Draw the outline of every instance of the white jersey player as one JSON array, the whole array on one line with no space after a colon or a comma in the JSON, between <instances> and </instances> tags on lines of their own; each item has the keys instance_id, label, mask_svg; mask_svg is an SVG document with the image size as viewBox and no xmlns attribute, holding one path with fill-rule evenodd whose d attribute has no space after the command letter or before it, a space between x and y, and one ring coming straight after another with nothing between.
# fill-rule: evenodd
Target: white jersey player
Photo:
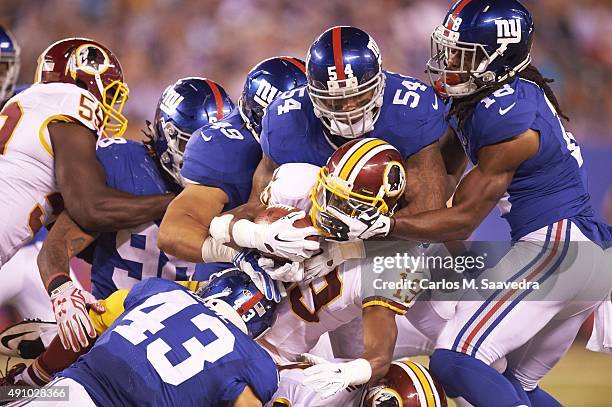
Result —
<instances>
[{"instance_id":1,"label":"white jersey player","mask_svg":"<svg viewBox=\"0 0 612 407\"><path fill-rule=\"evenodd\" d=\"M103 169L96 159L95 147L98 137L120 136L126 130L127 120L121 113L128 94L119 62L110 50L100 43L82 38L70 38L53 43L39 56L35 84L25 91L8 100L0 112L0 171L3 175L0 181L0 268L11 259L17 250L31 240L40 227L50 224L65 206L72 218L84 228L91 231L115 231L139 225L159 218L172 198L172 194L136 197L108 187ZM75 286L67 272L59 274L41 276L45 287L51 298L56 317L83 321L87 319L86 304L94 301L92 297ZM75 322L71 332L84 344L88 343L79 327L82 323ZM69 242L68 249L76 242ZM96 333L89 329L90 336Z\"/></svg>"},{"instance_id":2,"label":"white jersey player","mask_svg":"<svg viewBox=\"0 0 612 407\"><path fill-rule=\"evenodd\" d=\"M116 229L122 223L144 211L149 215L152 210L142 205L135 211L125 195L106 187L103 174L95 159L95 141L100 136L119 135L125 131L128 122L121 113L128 93L118 60L106 47L94 41L83 39L66 39L53 44L40 55L35 85L7 101L0 114L0 170L3 175L0 186L3 193L0 197L0 221L3 226L0 232L0 266L8 261L17 249L29 241L41 226L51 223L63 208L65 203L72 216L85 227L92 230ZM163 203L159 198L154 210L161 214ZM111 204L114 214L108 214Z\"/></svg>"},{"instance_id":3,"label":"white jersey player","mask_svg":"<svg viewBox=\"0 0 612 407\"><path fill-rule=\"evenodd\" d=\"M340 340L343 344L343 357L354 359L362 357L363 347L361 326L363 309L370 307L384 307L397 313L397 323L403 331L399 348L411 354L428 354L433 348L433 341L447 320L437 316L425 302L415 305L408 314L420 322L427 320L426 312L437 319L432 338L428 338L412 326L403 315L413 303L418 292L397 292L397 298L372 289L372 263L363 259L363 248L357 250L354 243L340 244L326 242L330 245L343 246L344 254L341 260L335 258L337 267L328 274L314 279L310 284L295 286L288 291L286 300L279 305L272 328L263 338L262 345L271 351L280 363L295 362L301 354L309 352L326 332L343 331L340 337L332 338L332 343ZM313 202L310 198L321 168L309 164L291 163L278 168L263 197L268 205L280 204L300 208L313 216L314 224L318 226L317 211L311 211ZM335 393L333 400L325 398L301 382L305 374L298 368L281 372L281 382L276 397L276 403L304 406L327 405L331 402L340 405L347 405L360 394L353 385ZM383 280L397 281L404 270L389 270L388 275L378 276ZM421 249L413 243L407 247L416 255ZM345 329L349 326L358 329ZM394 341L397 333L392 335Z\"/></svg>"},{"instance_id":4,"label":"white jersey player","mask_svg":"<svg viewBox=\"0 0 612 407\"><path fill-rule=\"evenodd\" d=\"M54 154L48 128L50 122L77 122L94 132L99 132L101 109L97 101L90 93L74 85L59 83L51 84L36 84L10 99L2 110L0 136L0 170L3 176L0 182L0 189L4 192L0 197L0 222L3 226L0 235L0 265L6 263L19 248L32 239L40 228L54 221L63 208L63 202L55 176Z\"/></svg>"}]
</instances>

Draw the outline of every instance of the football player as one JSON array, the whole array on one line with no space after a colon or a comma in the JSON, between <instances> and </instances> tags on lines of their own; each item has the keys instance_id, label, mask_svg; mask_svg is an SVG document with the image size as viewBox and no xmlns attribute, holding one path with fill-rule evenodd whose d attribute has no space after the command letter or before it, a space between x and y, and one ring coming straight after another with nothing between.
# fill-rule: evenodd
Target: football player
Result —
<instances>
[{"instance_id":1,"label":"football player","mask_svg":"<svg viewBox=\"0 0 612 407\"><path fill-rule=\"evenodd\" d=\"M484 301L459 301L455 316L442 332L429 367L442 382L449 396L461 395L474 405L513 406L555 402L536 386L538 382L568 350L581 324L598 304L611 293L609 276L599 272L610 268L610 261L603 249L612 239L609 227L595 220L589 197L580 146L563 124L564 116L548 83L531 63L530 49L533 38L533 19L528 10L516 0L462 0L451 7L443 22L432 34L432 54L428 67L433 83L450 98L449 121L456 136L445 140L449 159L465 161L463 149L475 167L458 183L452 207L425 212L396 220L394 228L408 238L429 241L467 239L497 203L510 225L513 246L497 266L484 272L483 277L505 282L534 281L539 283L540 290L499 289L488 292ZM507 378L491 368L489 364L508 355ZM554 301L546 301L538 292L554 296Z\"/></svg>"},{"instance_id":2,"label":"football player","mask_svg":"<svg viewBox=\"0 0 612 407\"><path fill-rule=\"evenodd\" d=\"M34 85L9 100L0 113L2 118L0 130L0 170L3 175L0 181L0 189L4 192L0 198L0 267L9 260L18 249L30 241L41 227L54 221L65 206L72 217L85 229L97 231L118 230L148 222L161 216L173 196L169 193L137 197L106 186L104 171L95 156L95 143L99 137L123 134L128 123L122 112L128 93L119 62L112 52L102 44L87 39L73 38L59 41L48 47L40 56ZM65 304L94 302L92 298L75 286L67 274L63 273L44 281L49 292L55 291L55 298ZM76 315L74 307L67 307L70 319Z\"/></svg>"},{"instance_id":3,"label":"football player","mask_svg":"<svg viewBox=\"0 0 612 407\"><path fill-rule=\"evenodd\" d=\"M127 122L122 112L128 93L119 62L112 52L103 45L89 39L65 39L52 44L39 57L35 85L9 100L2 110L3 121L0 130L0 168L3 174L0 188L6 192L0 199L2 229L0 233L0 265L8 261L17 249L27 243L41 227L53 221L65 204L69 212L82 227L93 231L116 230L141 224L161 216L173 195L169 194L135 197L107 187L102 169L95 157L95 143L99 136L120 136L125 130ZM53 283L58 287L67 281L59 280Z\"/></svg>"},{"instance_id":4,"label":"football player","mask_svg":"<svg viewBox=\"0 0 612 407\"><path fill-rule=\"evenodd\" d=\"M223 120L205 126L194 133L187 146L181 173L186 182L186 188L171 204L161 224L158 242L161 249L179 258L193 262L216 261L209 238L209 224L214 216L245 203L249 196L253 174L261 158L259 139L264 108L277 97L286 98L291 96L294 89L305 84L304 63L293 57L275 57L260 62L249 72L236 110ZM292 214L289 219L282 219L272 225L258 225L249 237L258 240L257 248L265 251L265 246L275 243L273 237L277 232L282 234L286 224L292 223L299 214ZM297 232L300 242L305 235L317 233L312 227ZM309 242L310 245L318 246L318 242ZM254 245L245 244L239 246L250 247Z\"/></svg>"},{"instance_id":5,"label":"football player","mask_svg":"<svg viewBox=\"0 0 612 407\"><path fill-rule=\"evenodd\" d=\"M256 338L268 329L276 304L265 299L245 274L235 269L230 269L216 275L207 283L185 282L181 284L154 277L136 284L129 292L121 289L103 301L106 311L100 315L90 310L90 315L100 336L93 347L70 367L58 373L49 386L68 386L69 400L61 405L171 405L232 406L249 407L262 406L273 396L278 384L278 374L273 359L251 338ZM20 383L20 375L25 366L21 363L10 372L10 382ZM49 405L49 401L34 401L28 403Z\"/></svg>"},{"instance_id":6,"label":"football player","mask_svg":"<svg viewBox=\"0 0 612 407\"><path fill-rule=\"evenodd\" d=\"M294 286L288 290L287 300L280 303L272 328L259 342L283 362L296 362L301 355L310 351L325 332L334 332L357 318L363 325L363 344L360 340L362 331L344 331L343 357L355 359L334 364L308 354L307 360L318 365L303 372L281 373L290 375L289 382L282 382L275 400L287 399L295 403L295 397L307 398L308 402L301 399L297 405L344 405L359 394L351 387L379 379L385 375L393 358L398 332L397 324L409 331L404 333L402 340L409 343L416 339L423 344L421 330L430 336L423 349L414 350L418 354L428 354L428 346L436 337L446 321L438 316L436 325L430 321L433 314L426 302L414 302L418 293L408 289L387 291L374 289L373 277L386 281L397 281L407 277L403 268L387 269L383 274L375 275L372 270L372 263L361 259L364 253L348 253L364 249L353 243L340 245L344 252L343 258L337 261L335 270L308 283ZM310 215L313 224L326 236L330 230L327 213L332 210L355 214L375 208L385 214L391 216L404 192L405 176L400 152L384 141L370 137L349 142L332 154L326 165L322 168L306 163L284 164L275 171L273 181L265 188L262 200L267 205L289 205L303 210ZM296 390L296 375L305 377L304 383L316 391ZM428 314L429 324L437 326L427 332L419 324ZM421 249L416 245L410 248L404 243L401 248L417 256ZM339 191L334 185L351 183L352 188ZM425 270L415 270L415 276L421 275ZM408 318L396 316L406 314Z\"/></svg>"},{"instance_id":7,"label":"football player","mask_svg":"<svg viewBox=\"0 0 612 407\"><path fill-rule=\"evenodd\" d=\"M347 26L329 28L317 38L308 51L306 71L308 84L287 93L270 104L262 121L261 144L264 155L254 175L250 205L255 207L258 195L270 180L274 169L284 163L309 163L321 167L336 149L351 140L366 135L384 140L399 150L407 171L406 206L395 215L400 219L410 213L441 208L446 202L446 171L440 155L438 140L448 129L444 119L445 108L432 88L417 79L383 70L380 50L373 38L358 28ZM219 240L278 254L310 257L314 251L309 249L309 240L297 241L301 238L295 227L285 227L284 236L269 243L267 247L262 248L258 227L245 219L235 220L242 217L256 214L245 207L241 211L215 218L211 223L211 235ZM388 236L405 239L401 231L395 231L390 216L370 216L366 213L360 218L346 217L341 220L350 226L340 238L365 239L374 236Z\"/></svg>"},{"instance_id":8,"label":"football player","mask_svg":"<svg viewBox=\"0 0 612 407\"><path fill-rule=\"evenodd\" d=\"M19 74L20 66L20 49L12 34L8 30L1 26L0 27L0 109L3 107L7 100L14 95Z\"/></svg>"},{"instance_id":9,"label":"football player","mask_svg":"<svg viewBox=\"0 0 612 407\"><path fill-rule=\"evenodd\" d=\"M159 100L153 124L148 124L148 139L145 144L121 138L102 138L97 145L96 156L105 171L107 186L135 195L150 195L164 193L169 191L178 193L184 184L180 176L182 156L190 134L205 123L219 121L232 110L233 104L222 87L210 79L192 77L182 79L167 87ZM92 263L92 291L95 298L105 298L118 289L129 289L138 281L152 277L160 277L172 280L186 280L193 276L196 265L178 259L159 250L156 243L160 219L118 231L95 234L83 231L65 211L59 216L38 257L38 261L41 277L46 284L59 275L66 275L69 259L95 242L89 249ZM54 307L63 345L77 351L88 343L87 336L94 337L93 327L87 318L84 301L76 303L79 313L65 313L68 306L56 292L49 290ZM208 265L209 269L216 269L215 265ZM82 301L90 294L84 293Z\"/></svg>"}]
</instances>

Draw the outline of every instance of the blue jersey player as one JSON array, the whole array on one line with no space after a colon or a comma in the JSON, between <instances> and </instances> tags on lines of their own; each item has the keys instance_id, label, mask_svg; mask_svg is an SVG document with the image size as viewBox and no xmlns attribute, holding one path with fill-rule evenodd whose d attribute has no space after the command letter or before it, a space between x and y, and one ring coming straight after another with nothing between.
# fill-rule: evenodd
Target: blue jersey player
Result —
<instances>
[{"instance_id":1,"label":"blue jersey player","mask_svg":"<svg viewBox=\"0 0 612 407\"><path fill-rule=\"evenodd\" d=\"M97 332L101 334L92 349L70 367L58 373L51 386L68 386L71 405L97 405L208 406L212 407L233 406L249 407L262 405L272 397L278 385L278 375L273 359L253 340L269 329L276 303L267 301L245 274L233 269L216 274L209 283L188 283L182 284L155 278L138 283L130 291L120 290L104 301L106 312L100 315L90 312Z\"/></svg>"},{"instance_id":2,"label":"blue jersey player","mask_svg":"<svg viewBox=\"0 0 612 407\"><path fill-rule=\"evenodd\" d=\"M595 221L590 203L580 148L572 134L565 129L558 103L546 81L531 63L530 50L533 37L533 24L531 14L517 0L465 0L456 3L432 35L432 56L428 64L433 84L450 98L449 121L457 137L446 137L442 143L448 170L459 178L465 167L464 149L474 166L458 183L451 207L395 219L394 230L408 238L427 241L447 241L467 239L498 202L512 230L513 247L495 267L483 273L483 277L506 283L521 281L538 283L541 293L551 293L555 301L533 301L538 289L494 289L481 301L459 301L455 316L441 333L429 366L452 397L462 396L474 405L518 406L523 405L559 405L537 386L539 381L567 351L584 319L611 293L612 281L602 271L611 269L604 249L611 241L609 226ZM505 356L508 361L505 377L488 365ZM585 241L580 246L571 241ZM554 285L562 277L563 284Z\"/></svg>"},{"instance_id":3,"label":"blue jersey player","mask_svg":"<svg viewBox=\"0 0 612 407\"><path fill-rule=\"evenodd\" d=\"M13 96L16 91L16 83L19 75L20 65L20 49L13 36L8 30L1 26L0 27L0 109L3 107L7 100Z\"/></svg>"},{"instance_id":4,"label":"blue jersey player","mask_svg":"<svg viewBox=\"0 0 612 407\"><path fill-rule=\"evenodd\" d=\"M291 92L306 82L303 61L290 57L275 57L259 62L248 74L237 108L226 118L215 123L208 124L194 133L187 146L181 173L186 182L186 188L170 205L161 224L158 244L162 250L184 260L195 262L216 260L212 248L204 243L213 241L209 238L209 225L214 216L243 204L248 200L251 192L253 174L261 158L259 135L265 107L284 92Z\"/></svg>"},{"instance_id":5,"label":"blue jersey player","mask_svg":"<svg viewBox=\"0 0 612 407\"><path fill-rule=\"evenodd\" d=\"M101 139L97 144L96 156L105 171L107 185L129 194L142 196L162 193L167 191L178 192L182 185L179 173L183 151L191 131L209 121L222 119L234 106L221 87L212 81L202 78L185 78L170 86L165 90L160 100L153 125L149 126L151 139L145 144L120 138ZM94 241L88 252L92 267L92 285L95 298L105 298L117 289L128 289L143 278L159 277L174 280L186 280L194 274L195 264L181 261L159 250L156 244L159 220L116 232L108 232L97 235L84 232L70 218L67 213L63 213L58 219L44 245L39 258L39 267L42 276L55 276L66 273L69 258L83 250ZM62 343L76 351L87 343L86 333L91 337L96 336L86 318L58 321ZM76 302L82 315L85 304L94 301L85 292L81 302ZM68 306L75 302L62 302ZM83 326L88 327L87 332L83 331Z\"/></svg>"},{"instance_id":6,"label":"blue jersey player","mask_svg":"<svg viewBox=\"0 0 612 407\"><path fill-rule=\"evenodd\" d=\"M274 169L284 163L308 163L320 166L324 165L333 152L353 138L370 137L384 140L400 151L407 171L404 208L396 213L394 217L404 217L411 213L443 207L446 196L446 175L437 140L443 136L448 127L444 119L445 106L431 87L414 78L383 70L380 50L373 38L358 28L338 25L327 30L316 39L308 51L306 71L307 85L285 93L268 106L262 122L261 144L264 155L255 173L250 203L255 206L255 199L272 178ZM211 224L211 235L221 241L231 241L239 246L253 248L285 257L310 258L318 248L291 224L285 226L286 234L267 242L260 227L246 220L255 213L245 211L234 211L235 218L244 218L237 221L228 215L215 218ZM391 236L402 239L402 234L393 232L393 222L389 216L365 214L361 217L337 219L337 230L351 230L351 235L341 236L342 240L366 239L373 236ZM323 265L327 263L327 258L321 257L316 263ZM323 251L319 256L329 256L330 252Z\"/></svg>"}]
</instances>

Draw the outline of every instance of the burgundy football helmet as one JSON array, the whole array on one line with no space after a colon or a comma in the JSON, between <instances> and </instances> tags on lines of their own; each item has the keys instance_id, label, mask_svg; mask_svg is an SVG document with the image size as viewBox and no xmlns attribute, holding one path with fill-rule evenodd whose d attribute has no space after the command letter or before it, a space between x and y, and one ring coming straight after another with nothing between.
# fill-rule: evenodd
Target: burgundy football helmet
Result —
<instances>
[{"instance_id":1,"label":"burgundy football helmet","mask_svg":"<svg viewBox=\"0 0 612 407\"><path fill-rule=\"evenodd\" d=\"M380 381L365 392L361 406L364 407L447 407L447 399L444 391L442 387L426 368L420 364L406 359L393 361L388 372Z\"/></svg>"},{"instance_id":2,"label":"burgundy football helmet","mask_svg":"<svg viewBox=\"0 0 612 407\"><path fill-rule=\"evenodd\" d=\"M338 222L335 222L336 218L328 212L329 207L355 218L365 212L371 213L374 211L388 216L392 214L397 203L402 196L406 185L406 176L401 154L393 146L382 140L374 138L363 138L346 143L332 154L327 163L319 172L318 179L311 192L311 199L313 206L311 213L312 223L326 236L343 240L340 235Z\"/></svg>"},{"instance_id":3,"label":"burgundy football helmet","mask_svg":"<svg viewBox=\"0 0 612 407\"><path fill-rule=\"evenodd\" d=\"M125 131L127 127L127 119L123 114L123 107L128 98L129 90L125 83L121 66L115 55L104 45L96 41L84 38L68 38L53 43L39 56L35 83L47 83L60 82L74 84L90 92L98 101L103 112L100 125L100 130L105 137L120 137Z\"/></svg>"}]
</instances>

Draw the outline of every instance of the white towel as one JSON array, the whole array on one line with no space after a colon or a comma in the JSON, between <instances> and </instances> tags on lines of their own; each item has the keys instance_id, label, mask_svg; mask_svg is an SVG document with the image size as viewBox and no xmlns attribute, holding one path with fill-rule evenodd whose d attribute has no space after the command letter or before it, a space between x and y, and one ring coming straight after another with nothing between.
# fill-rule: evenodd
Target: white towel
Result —
<instances>
[{"instance_id":1,"label":"white towel","mask_svg":"<svg viewBox=\"0 0 612 407\"><path fill-rule=\"evenodd\" d=\"M595 311L593 327L591 336L586 346L587 349L595 352L612 353L612 292L610 297L599 305Z\"/></svg>"}]
</instances>

